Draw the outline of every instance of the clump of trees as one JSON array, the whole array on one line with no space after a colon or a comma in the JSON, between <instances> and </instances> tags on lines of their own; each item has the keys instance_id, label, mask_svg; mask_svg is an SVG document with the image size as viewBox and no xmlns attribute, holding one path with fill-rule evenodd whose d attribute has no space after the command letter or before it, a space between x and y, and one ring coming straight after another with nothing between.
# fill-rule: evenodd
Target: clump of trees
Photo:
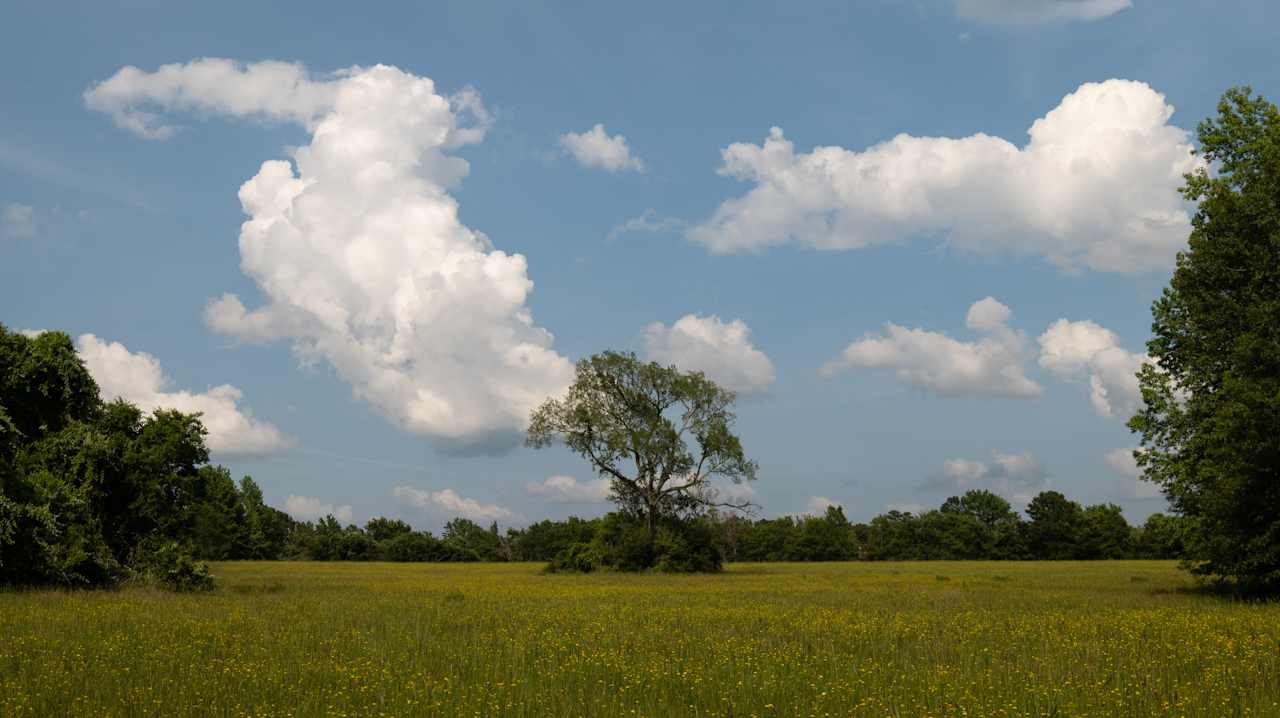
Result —
<instances>
[{"instance_id":1,"label":"clump of trees","mask_svg":"<svg viewBox=\"0 0 1280 718\"><path fill-rule=\"evenodd\" d=\"M252 551L278 512L262 505L260 493L249 479L238 489L223 468L210 466L199 417L168 410L145 415L136 406L120 401L104 403L66 333L46 332L32 338L0 326L0 585L109 586L128 580L153 580L181 590L206 589L213 584L204 566L195 562L194 544L217 546L217 552Z\"/></svg>"}]
</instances>

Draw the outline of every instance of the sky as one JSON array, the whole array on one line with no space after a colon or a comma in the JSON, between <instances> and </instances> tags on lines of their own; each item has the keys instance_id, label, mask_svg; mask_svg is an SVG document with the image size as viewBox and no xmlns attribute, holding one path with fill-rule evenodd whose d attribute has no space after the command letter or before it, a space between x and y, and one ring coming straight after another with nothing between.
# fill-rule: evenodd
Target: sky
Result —
<instances>
[{"instance_id":1,"label":"sky","mask_svg":"<svg viewBox=\"0 0 1280 718\"><path fill-rule=\"evenodd\" d=\"M1276 98L1280 5L1239 0L1208 14L1201 3L1177 0L879 0L801 3L281 3L65 2L12 0L0 12L0 323L18 331L65 330L107 397L204 413L213 460L259 482L268 501L300 519L396 517L433 531L454 515L505 526L608 511L607 486L567 449L525 449L520 438L530 410L569 385L575 361L608 348L702 372L739 393L737 430L760 475L747 492L763 516L815 512L837 503L856 521L893 509L919 511L972 487L993 490L1020 506L1046 488L1085 503L1118 503L1133 522L1167 508L1155 488L1136 479L1126 421L1138 404L1134 371L1144 363L1152 302L1167 283L1194 211L1177 193L1184 173L1199 168L1194 131L1228 87L1245 84Z\"/></svg>"}]
</instances>

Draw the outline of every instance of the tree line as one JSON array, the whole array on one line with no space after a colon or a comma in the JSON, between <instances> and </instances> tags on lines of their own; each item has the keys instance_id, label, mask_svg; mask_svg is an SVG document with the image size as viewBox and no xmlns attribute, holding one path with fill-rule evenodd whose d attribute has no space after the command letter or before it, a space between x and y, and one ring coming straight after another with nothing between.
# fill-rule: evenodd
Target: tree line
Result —
<instances>
[{"instance_id":1,"label":"tree line","mask_svg":"<svg viewBox=\"0 0 1280 718\"><path fill-rule=\"evenodd\" d=\"M1052 490L1032 498L1023 519L1003 497L981 489L946 499L940 508L915 514L893 510L864 523L849 522L841 506L829 506L823 515L782 516L768 519L714 511L686 520L710 547L709 554L727 562L776 562L914 560L1038 560L1187 559L1188 518L1155 513L1139 526L1130 525L1116 504L1081 505ZM291 534L279 542L277 558L324 560L443 561L517 561L550 562L571 566L573 556L594 550L617 550L617 533L631 523L647 530L647 522L615 511L603 517L539 521L522 528L501 529L493 522L487 529L463 517L449 521L440 537L415 530L403 521L376 517L363 526L343 526L331 516L314 523L294 523ZM207 558L237 558L211 555Z\"/></svg>"}]
</instances>

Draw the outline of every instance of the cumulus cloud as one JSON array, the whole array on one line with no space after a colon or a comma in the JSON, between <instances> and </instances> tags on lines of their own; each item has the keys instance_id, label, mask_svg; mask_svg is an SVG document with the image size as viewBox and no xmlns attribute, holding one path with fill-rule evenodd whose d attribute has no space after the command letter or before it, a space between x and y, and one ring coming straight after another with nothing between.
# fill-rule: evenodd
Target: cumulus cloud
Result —
<instances>
[{"instance_id":1,"label":"cumulus cloud","mask_svg":"<svg viewBox=\"0 0 1280 718\"><path fill-rule=\"evenodd\" d=\"M1110 466L1125 482L1124 491L1129 498L1140 499L1152 499L1161 497L1162 493L1158 485L1141 479L1141 473L1134 456L1134 447L1128 448L1118 448L1108 452L1105 456L1105 460Z\"/></svg>"},{"instance_id":2,"label":"cumulus cloud","mask_svg":"<svg viewBox=\"0 0 1280 718\"><path fill-rule=\"evenodd\" d=\"M270 61L245 64L226 59L210 58L185 63L165 64L153 73L128 65L105 81L95 85L83 94L87 107L109 115L116 125L146 139L163 140L172 137L176 130L155 109L296 122L310 129L333 107L338 83L313 81L304 66L298 63Z\"/></svg>"},{"instance_id":3,"label":"cumulus cloud","mask_svg":"<svg viewBox=\"0 0 1280 718\"><path fill-rule=\"evenodd\" d=\"M449 150L483 139L489 116L473 90L442 96L432 81L391 67L351 68L317 80L297 64L265 63L242 65L226 60L200 60L182 65L168 65L153 73L127 67L85 95L89 106L109 113L120 125L146 136L162 138L173 131L158 112L187 111L202 115L259 116L297 123L311 132L310 143L293 151L292 161L269 160L240 188L239 199L247 216L238 238L242 268L266 297L265 305L250 309L230 293L208 303L204 318L213 329L240 341L288 340L302 361L326 360L358 396L405 429L437 437L444 447L513 447L532 409L549 396L564 391L572 377L572 365L552 349L552 335L534 324L526 302L533 287L523 256L497 250L486 236L461 224L457 202L449 193L469 171L469 164Z\"/></svg>"},{"instance_id":4,"label":"cumulus cloud","mask_svg":"<svg viewBox=\"0 0 1280 718\"><path fill-rule=\"evenodd\" d=\"M229 384L218 385L200 393L175 388L171 379L165 375L158 359L147 353L131 352L119 342L106 342L91 334L81 334L76 341L77 352L98 385L103 398L107 400L122 398L149 412L159 409L175 409L187 413L200 412L202 422L208 431L205 443L214 454L264 455L288 448L293 442L270 423L254 419L249 409L240 404L243 397L241 390Z\"/></svg>"},{"instance_id":5,"label":"cumulus cloud","mask_svg":"<svg viewBox=\"0 0 1280 718\"><path fill-rule=\"evenodd\" d=\"M1136 412L1140 404L1140 390L1136 374L1142 365L1150 361L1147 355L1129 352L1121 346L1119 338L1112 332L1091 321L1071 321L1060 319L1055 322L1039 337L1041 366L1057 377L1070 380L1087 376L1090 387L1090 399L1097 413L1105 417L1126 420Z\"/></svg>"},{"instance_id":6,"label":"cumulus cloud","mask_svg":"<svg viewBox=\"0 0 1280 718\"><path fill-rule=\"evenodd\" d=\"M633 155L625 137L620 134L609 136L602 124L596 124L592 129L581 133L568 132L560 136L560 144L578 163L585 167L602 169L615 173L629 170L639 172L645 171L645 165L639 157Z\"/></svg>"},{"instance_id":7,"label":"cumulus cloud","mask_svg":"<svg viewBox=\"0 0 1280 718\"><path fill-rule=\"evenodd\" d=\"M691 314L681 318L668 327L659 321L646 326L644 337L645 352L648 359L664 364L673 364L687 371L701 371L718 384L732 391L745 395L763 392L775 381L775 368L767 356L751 344L749 326L740 319L725 323L717 316L702 317Z\"/></svg>"},{"instance_id":8,"label":"cumulus cloud","mask_svg":"<svg viewBox=\"0 0 1280 718\"><path fill-rule=\"evenodd\" d=\"M557 475L548 478L541 482L530 482L525 485L526 493L558 503L575 504L593 504L607 501L610 491L610 481L602 479L580 482L571 476Z\"/></svg>"},{"instance_id":9,"label":"cumulus cloud","mask_svg":"<svg viewBox=\"0 0 1280 718\"><path fill-rule=\"evenodd\" d=\"M1024 505L1048 485L1048 474L1031 453L1008 454L992 450L990 462L959 458L945 460L941 476L926 482L924 488L945 488L956 491L984 489L1000 495L1016 505Z\"/></svg>"},{"instance_id":10,"label":"cumulus cloud","mask_svg":"<svg viewBox=\"0 0 1280 718\"><path fill-rule=\"evenodd\" d=\"M956 15L962 18L992 24L1015 25L1037 25L1099 20L1133 6L1131 0L955 0Z\"/></svg>"},{"instance_id":11,"label":"cumulus cloud","mask_svg":"<svg viewBox=\"0 0 1280 718\"><path fill-rule=\"evenodd\" d=\"M15 239L29 239L35 237L36 233L35 212L34 207L19 203L6 203L0 209L0 237Z\"/></svg>"},{"instance_id":12,"label":"cumulus cloud","mask_svg":"<svg viewBox=\"0 0 1280 718\"><path fill-rule=\"evenodd\" d=\"M983 134L957 139L901 135L860 152L839 147L817 147L805 155L775 127L761 145L738 143L723 150L720 173L753 184L749 193L723 202L710 218L690 229L688 237L717 253L755 251L788 242L817 249L844 250L905 241L917 237L943 237L952 248L983 254L1039 254L1068 272L1080 269L1130 273L1170 267L1190 229L1187 203L1177 194L1184 174L1202 165L1185 130L1167 123L1174 110L1160 94L1141 82L1110 80L1083 85L1032 126L1025 147Z\"/></svg>"},{"instance_id":13,"label":"cumulus cloud","mask_svg":"<svg viewBox=\"0 0 1280 718\"><path fill-rule=\"evenodd\" d=\"M954 339L942 333L908 328L888 322L882 336L869 335L848 345L839 358L823 366L822 372L829 376L853 368L892 369L899 381L912 387L944 396L987 395L1025 398L1040 396L1042 388L1024 374L1023 363L1027 353L1026 340L1022 333L1010 329L1006 323L1011 316L1009 308L989 296L973 304L968 311L966 323L969 328L984 335L976 341L965 342Z\"/></svg>"},{"instance_id":14,"label":"cumulus cloud","mask_svg":"<svg viewBox=\"0 0 1280 718\"><path fill-rule=\"evenodd\" d=\"M285 511L296 520L303 521L314 521L331 515L341 524L351 524L353 516L352 507L348 505L336 505L323 503L319 498L294 495L289 495L285 502Z\"/></svg>"},{"instance_id":15,"label":"cumulus cloud","mask_svg":"<svg viewBox=\"0 0 1280 718\"><path fill-rule=\"evenodd\" d=\"M659 217L654 209L648 208L641 215L627 220L611 229L606 236L606 241L611 242L626 234L639 233L657 234L671 232L684 227L686 223L680 219L668 217Z\"/></svg>"},{"instance_id":16,"label":"cumulus cloud","mask_svg":"<svg viewBox=\"0 0 1280 718\"><path fill-rule=\"evenodd\" d=\"M461 517L483 523L516 518L515 514L507 508L494 504L486 504L473 499L461 496L451 488L435 492L416 489L408 486L396 486L391 493L395 499L408 506L415 508L443 514L452 517Z\"/></svg>"}]
</instances>

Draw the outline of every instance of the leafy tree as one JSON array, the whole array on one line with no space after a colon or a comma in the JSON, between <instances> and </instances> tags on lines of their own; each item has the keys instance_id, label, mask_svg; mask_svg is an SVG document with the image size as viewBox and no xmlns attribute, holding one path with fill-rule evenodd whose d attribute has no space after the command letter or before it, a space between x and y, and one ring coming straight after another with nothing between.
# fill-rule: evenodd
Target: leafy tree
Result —
<instances>
[{"instance_id":1,"label":"leafy tree","mask_svg":"<svg viewBox=\"0 0 1280 718\"><path fill-rule=\"evenodd\" d=\"M871 520L869 532L869 557L874 560L909 560L918 558L920 553L919 526L915 516L909 512L892 510L885 514L879 515Z\"/></svg>"},{"instance_id":2,"label":"leafy tree","mask_svg":"<svg viewBox=\"0 0 1280 718\"><path fill-rule=\"evenodd\" d=\"M375 517L367 522L364 528L366 533L376 542L386 541L400 535L412 532L412 527L404 521L396 519L390 519L383 517Z\"/></svg>"},{"instance_id":3,"label":"leafy tree","mask_svg":"<svg viewBox=\"0 0 1280 718\"><path fill-rule=\"evenodd\" d=\"M1280 113L1275 105L1245 87L1229 90L1219 103L1217 116L1199 124L1198 133L1203 156L1217 171L1200 170L1187 176L1183 195L1198 203L1187 250L1180 254L1171 282L1153 306L1153 335L1147 349L1154 362L1142 368L1139 377L1144 405L1128 424L1142 436L1142 449L1135 455L1146 479L1159 484L1175 511L1194 518L1195 573L1269 590L1280 589Z\"/></svg>"},{"instance_id":4,"label":"leafy tree","mask_svg":"<svg viewBox=\"0 0 1280 718\"><path fill-rule=\"evenodd\" d=\"M840 506L828 506L823 516L807 516L800 520L784 545L783 554L787 561L839 561L848 560L856 555L857 549L853 539L852 527Z\"/></svg>"},{"instance_id":5,"label":"leafy tree","mask_svg":"<svg viewBox=\"0 0 1280 718\"><path fill-rule=\"evenodd\" d=\"M791 516L783 516L772 520L762 519L741 530L738 541L740 559L744 561L778 561L787 560L787 547L793 544L791 538L796 529L796 523Z\"/></svg>"},{"instance_id":6,"label":"leafy tree","mask_svg":"<svg viewBox=\"0 0 1280 718\"><path fill-rule=\"evenodd\" d=\"M1049 560L1062 560L1079 558L1081 550L1081 536L1084 522L1083 511L1079 504L1069 500L1061 493L1054 491L1044 491L1034 497L1028 505L1027 514L1031 520L1025 525L1028 547L1034 558Z\"/></svg>"},{"instance_id":7,"label":"leafy tree","mask_svg":"<svg viewBox=\"0 0 1280 718\"><path fill-rule=\"evenodd\" d=\"M1078 557L1085 559L1120 559L1129 557L1133 554L1132 535L1131 528L1124 516L1120 507L1114 504L1100 504L1085 507L1082 517L1082 532Z\"/></svg>"},{"instance_id":8,"label":"leafy tree","mask_svg":"<svg viewBox=\"0 0 1280 718\"><path fill-rule=\"evenodd\" d=\"M229 558L236 549L240 520L237 492L226 471L209 465L200 416L162 409L147 415L122 400L104 404L66 333L46 332L32 338L0 328L0 584L50 584L68 586L108 586L128 577L147 578L181 589L208 586L207 573L191 559L197 553Z\"/></svg>"},{"instance_id":9,"label":"leafy tree","mask_svg":"<svg viewBox=\"0 0 1280 718\"><path fill-rule=\"evenodd\" d=\"M1135 553L1137 557L1148 559L1184 559L1189 558L1186 545L1192 519L1181 516L1171 516L1156 512L1148 518L1138 533L1135 543Z\"/></svg>"},{"instance_id":10,"label":"leafy tree","mask_svg":"<svg viewBox=\"0 0 1280 718\"><path fill-rule=\"evenodd\" d=\"M495 522L488 531L469 519L459 517L451 520L446 524L442 533L443 542L466 554L474 555L474 560L491 561L500 560L502 552L502 540Z\"/></svg>"},{"instance_id":11,"label":"leafy tree","mask_svg":"<svg viewBox=\"0 0 1280 718\"><path fill-rule=\"evenodd\" d=\"M565 398L548 400L532 414L527 440L531 447L547 447L560 438L571 450L587 459L600 476L611 480L611 498L625 511L645 518L648 545L654 547L660 519L699 512L707 507L722 506L745 509L750 503L719 500L709 482L716 476L738 483L756 479L757 465L745 457L739 438L732 433L734 393L724 390L701 374L639 361L634 354L607 351L578 362L575 379Z\"/></svg>"}]
</instances>

